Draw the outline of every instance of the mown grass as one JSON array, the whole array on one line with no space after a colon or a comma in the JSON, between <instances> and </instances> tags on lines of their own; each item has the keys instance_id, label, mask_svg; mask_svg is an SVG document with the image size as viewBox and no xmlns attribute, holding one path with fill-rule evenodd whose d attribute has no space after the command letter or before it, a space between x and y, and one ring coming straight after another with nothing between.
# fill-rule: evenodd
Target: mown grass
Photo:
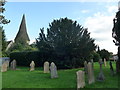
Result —
<instances>
[{"instance_id":1,"label":"mown grass","mask_svg":"<svg viewBox=\"0 0 120 90\"><path fill-rule=\"evenodd\" d=\"M64 70L58 70L58 72L59 78L53 79L50 78L50 74L44 74L43 72L43 68L36 68L36 70L31 72L29 71L29 67L19 67L20 70L13 71L9 70L6 72L2 73L2 88L75 88L77 87L76 78L76 72L79 70L83 70L83 68L74 69ZM86 80L86 84L85 88L118 88L118 75L112 76L111 77L108 61L107 63L107 67L104 67L103 65L103 71L105 76L105 80L104 82L100 82L96 81L95 83L89 85L87 82L87 75L85 76ZM99 64L97 63L94 64L94 70L95 76L96 78L99 73ZM115 63L113 63L114 68L115 70Z\"/></svg>"}]
</instances>

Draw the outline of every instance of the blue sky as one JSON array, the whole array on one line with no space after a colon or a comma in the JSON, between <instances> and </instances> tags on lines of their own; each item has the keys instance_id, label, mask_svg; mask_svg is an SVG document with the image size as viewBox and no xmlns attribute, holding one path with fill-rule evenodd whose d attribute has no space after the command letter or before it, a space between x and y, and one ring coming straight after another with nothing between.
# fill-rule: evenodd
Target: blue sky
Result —
<instances>
[{"instance_id":1,"label":"blue sky","mask_svg":"<svg viewBox=\"0 0 120 90\"><path fill-rule=\"evenodd\" d=\"M113 40L111 36L113 24L112 20L115 16L116 11L117 13L117 2L7 2L5 6L6 10L4 13L4 14L8 20L9 18L11 21L9 24L4 26L5 31L7 40L14 40L15 37L18 31L20 23L21 23L22 16L24 13L26 17L27 31L29 35L31 41L32 43L35 39L36 37L37 39L40 31L40 28L44 27L46 29L53 20L54 19L64 18L67 17L70 19L75 20L81 25L86 28L88 28L88 31L91 32L91 37L95 39L96 40L95 43L99 45L102 50L104 48L112 52L117 53L117 47L115 46L114 45L112 41ZM46 34L46 31L45 32Z\"/></svg>"}]
</instances>

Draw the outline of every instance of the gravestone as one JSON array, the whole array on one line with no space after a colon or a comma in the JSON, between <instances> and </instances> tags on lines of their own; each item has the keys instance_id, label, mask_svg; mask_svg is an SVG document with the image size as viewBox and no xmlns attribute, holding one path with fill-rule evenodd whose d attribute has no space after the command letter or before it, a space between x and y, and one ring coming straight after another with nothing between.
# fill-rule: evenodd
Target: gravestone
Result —
<instances>
[{"instance_id":1,"label":"gravestone","mask_svg":"<svg viewBox=\"0 0 120 90\"><path fill-rule=\"evenodd\" d=\"M105 76L104 76L102 68L102 65L103 63L101 58L99 61L100 69L100 71L98 77L97 76L97 81L104 81L105 80Z\"/></svg>"},{"instance_id":2,"label":"gravestone","mask_svg":"<svg viewBox=\"0 0 120 90\"><path fill-rule=\"evenodd\" d=\"M110 65L110 69L112 77L115 73L114 72L114 71L111 60L109 64Z\"/></svg>"},{"instance_id":3,"label":"gravestone","mask_svg":"<svg viewBox=\"0 0 120 90\"><path fill-rule=\"evenodd\" d=\"M16 70L16 63L17 65L16 60L13 60L10 65L12 66L10 66L11 70Z\"/></svg>"},{"instance_id":4,"label":"gravestone","mask_svg":"<svg viewBox=\"0 0 120 90\"><path fill-rule=\"evenodd\" d=\"M7 66L8 68L7 62L5 62L2 64L1 71L2 72L6 72L7 70Z\"/></svg>"},{"instance_id":5,"label":"gravestone","mask_svg":"<svg viewBox=\"0 0 120 90\"><path fill-rule=\"evenodd\" d=\"M7 69L9 69L9 61L5 61L7 65Z\"/></svg>"},{"instance_id":6,"label":"gravestone","mask_svg":"<svg viewBox=\"0 0 120 90\"><path fill-rule=\"evenodd\" d=\"M85 86L85 78L84 71L78 70L80 71L76 72L77 76L77 89L84 88Z\"/></svg>"},{"instance_id":7,"label":"gravestone","mask_svg":"<svg viewBox=\"0 0 120 90\"><path fill-rule=\"evenodd\" d=\"M49 73L50 72L49 69L49 62L46 61L44 64L44 73Z\"/></svg>"},{"instance_id":8,"label":"gravestone","mask_svg":"<svg viewBox=\"0 0 120 90\"><path fill-rule=\"evenodd\" d=\"M106 67L107 66L105 57L104 59L104 66Z\"/></svg>"},{"instance_id":9,"label":"gravestone","mask_svg":"<svg viewBox=\"0 0 120 90\"><path fill-rule=\"evenodd\" d=\"M30 71L34 71L35 69L35 64L33 60L30 65Z\"/></svg>"},{"instance_id":10,"label":"gravestone","mask_svg":"<svg viewBox=\"0 0 120 90\"><path fill-rule=\"evenodd\" d=\"M84 69L86 75L88 71L87 68L87 61L85 61L84 64Z\"/></svg>"},{"instance_id":11,"label":"gravestone","mask_svg":"<svg viewBox=\"0 0 120 90\"><path fill-rule=\"evenodd\" d=\"M91 63L94 70L94 63L93 59L91 59Z\"/></svg>"},{"instance_id":12,"label":"gravestone","mask_svg":"<svg viewBox=\"0 0 120 90\"><path fill-rule=\"evenodd\" d=\"M92 64L90 61L87 66L88 74L88 83L91 84L95 82L94 73L93 69Z\"/></svg>"},{"instance_id":13,"label":"gravestone","mask_svg":"<svg viewBox=\"0 0 120 90\"><path fill-rule=\"evenodd\" d=\"M50 66L50 68L51 78L57 78L58 76L57 69L56 65L52 62Z\"/></svg>"}]
</instances>

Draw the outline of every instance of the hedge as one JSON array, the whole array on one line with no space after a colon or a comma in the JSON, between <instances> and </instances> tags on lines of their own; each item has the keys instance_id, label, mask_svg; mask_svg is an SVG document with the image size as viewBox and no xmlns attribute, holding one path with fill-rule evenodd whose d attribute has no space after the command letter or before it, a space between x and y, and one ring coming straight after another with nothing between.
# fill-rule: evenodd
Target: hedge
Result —
<instances>
[{"instance_id":1,"label":"hedge","mask_svg":"<svg viewBox=\"0 0 120 90\"><path fill-rule=\"evenodd\" d=\"M10 59L11 61L15 59L17 61L17 65L20 66L25 66L29 67L29 66L32 60L33 62L34 60L36 67L43 67L44 62L47 61L50 63L53 62L55 63L58 69L66 69L75 68L82 67L84 62L84 60L81 60L77 58L72 58L68 56L59 55L59 57L57 54L50 52L52 53L41 52L37 51L34 51L30 52L14 52L10 54Z\"/></svg>"},{"instance_id":2,"label":"hedge","mask_svg":"<svg viewBox=\"0 0 120 90\"><path fill-rule=\"evenodd\" d=\"M42 65L42 59L40 59L40 55L39 52L14 52L10 54L10 59L11 61L15 59L17 61L17 65L20 66L29 66L32 60L33 61L34 61L37 67L38 66Z\"/></svg>"}]
</instances>

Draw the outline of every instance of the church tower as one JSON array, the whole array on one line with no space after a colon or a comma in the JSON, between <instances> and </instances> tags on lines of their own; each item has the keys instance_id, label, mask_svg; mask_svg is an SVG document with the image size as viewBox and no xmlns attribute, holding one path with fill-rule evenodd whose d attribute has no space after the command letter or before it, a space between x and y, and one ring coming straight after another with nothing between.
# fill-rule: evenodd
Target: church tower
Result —
<instances>
[{"instance_id":1,"label":"church tower","mask_svg":"<svg viewBox=\"0 0 120 90\"><path fill-rule=\"evenodd\" d=\"M26 23L25 19L25 15L23 15L22 20L20 25L19 30L14 40L16 44L17 43L20 43L29 44L30 40L28 35L27 32Z\"/></svg>"}]
</instances>

